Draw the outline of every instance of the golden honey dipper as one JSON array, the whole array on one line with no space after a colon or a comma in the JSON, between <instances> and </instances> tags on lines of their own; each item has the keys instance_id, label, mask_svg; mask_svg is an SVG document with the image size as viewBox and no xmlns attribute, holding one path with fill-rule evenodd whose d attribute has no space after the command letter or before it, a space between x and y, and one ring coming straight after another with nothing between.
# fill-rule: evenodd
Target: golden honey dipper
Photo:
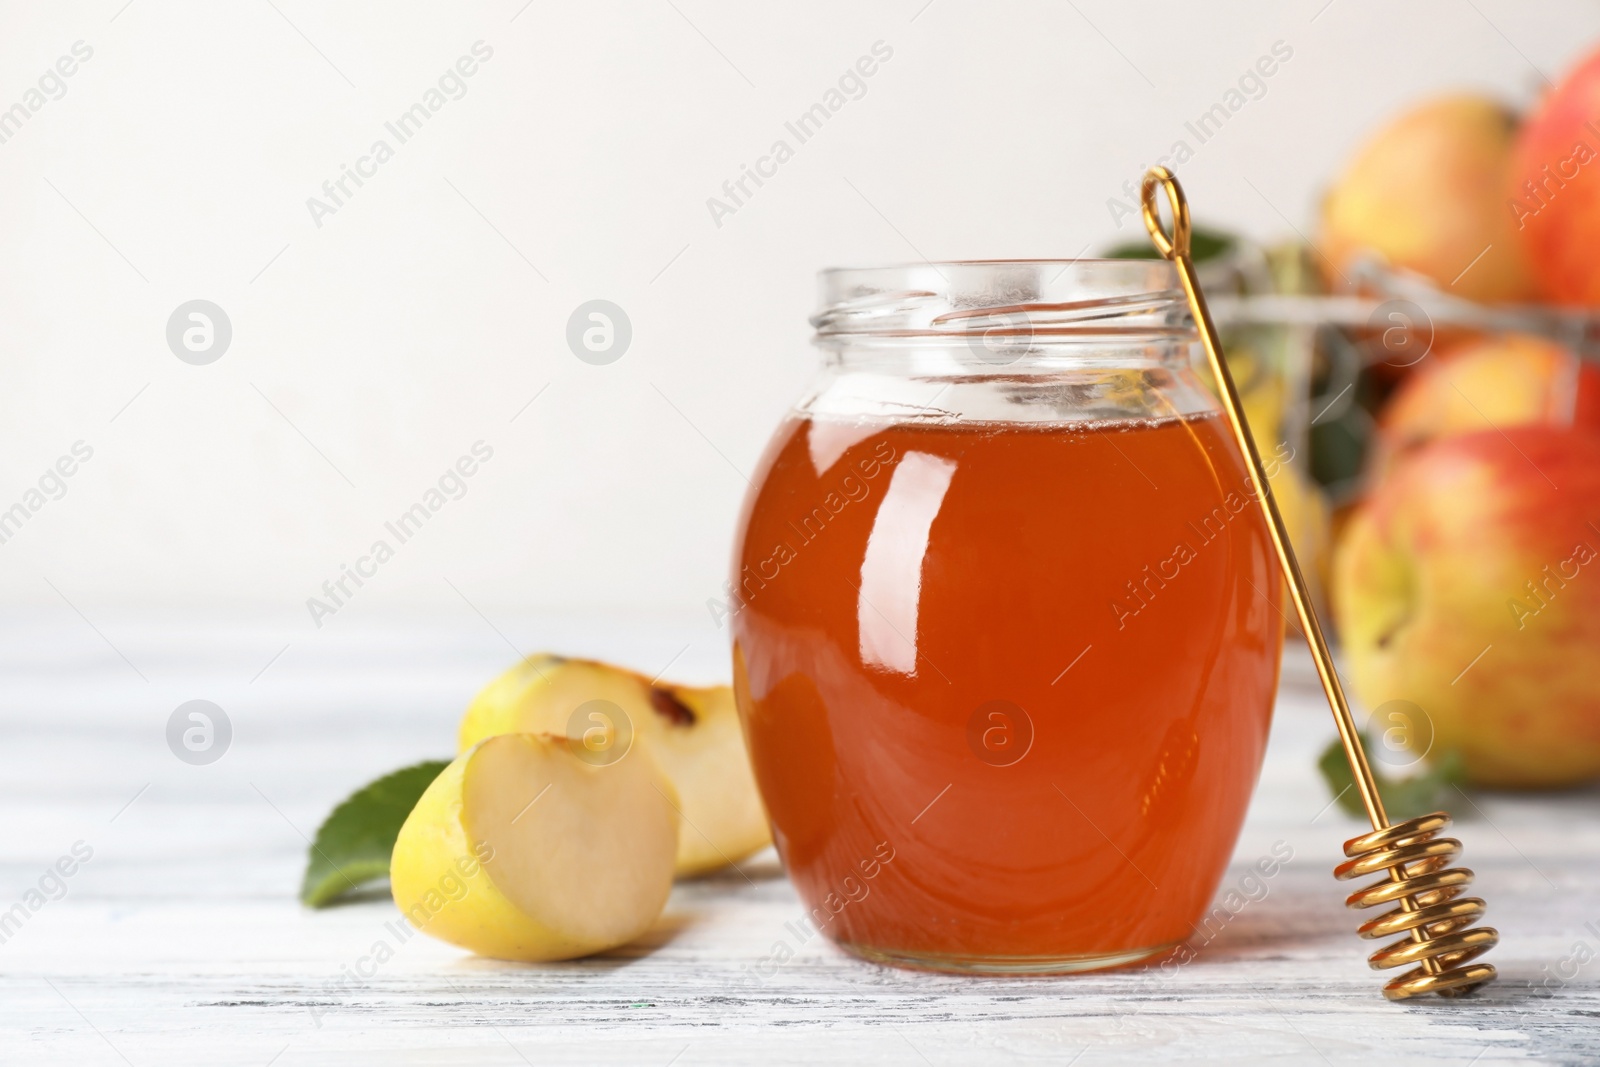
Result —
<instances>
[{"instance_id":1,"label":"golden honey dipper","mask_svg":"<svg viewBox=\"0 0 1600 1067\"><path fill-rule=\"evenodd\" d=\"M1451 997L1464 995L1497 977L1493 965L1471 961L1498 943L1498 933L1488 926L1470 929L1486 910L1482 898L1460 896L1473 877L1471 870L1447 866L1462 851L1459 840L1437 837L1452 821L1446 813L1437 812L1390 825L1315 610L1231 376L1190 255L1191 217L1182 188L1168 169L1157 166L1146 172L1141 185L1142 216L1157 251L1176 266L1236 443L1247 460L1249 475L1327 699L1373 831L1344 842L1345 861L1334 870L1338 879L1351 879L1386 872L1388 878L1349 895L1346 905L1355 910L1397 902L1399 906L1357 928L1363 939L1407 936L1372 953L1368 960L1374 970L1417 965L1384 985L1384 995L1393 1001L1430 993ZM1164 192L1172 214L1172 235L1163 231L1156 189Z\"/></svg>"}]
</instances>

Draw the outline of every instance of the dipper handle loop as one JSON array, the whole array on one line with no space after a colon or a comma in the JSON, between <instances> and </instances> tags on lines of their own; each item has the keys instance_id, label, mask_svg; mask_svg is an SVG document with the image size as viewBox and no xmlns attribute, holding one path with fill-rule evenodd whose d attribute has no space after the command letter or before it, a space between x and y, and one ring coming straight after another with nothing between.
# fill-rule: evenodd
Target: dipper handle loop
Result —
<instances>
[{"instance_id":1,"label":"dipper handle loop","mask_svg":"<svg viewBox=\"0 0 1600 1067\"><path fill-rule=\"evenodd\" d=\"M1144 223L1157 250L1164 259L1189 258L1191 246L1191 221L1187 200L1180 185L1165 167L1155 167L1146 173L1141 182L1141 207ZM1158 185L1165 193L1173 218L1173 229L1170 237L1164 232L1154 192Z\"/></svg>"},{"instance_id":2,"label":"dipper handle loop","mask_svg":"<svg viewBox=\"0 0 1600 1067\"><path fill-rule=\"evenodd\" d=\"M1476 898L1455 899L1473 876L1467 869L1440 870L1460 849L1459 842L1435 837L1449 822L1448 815L1437 813L1391 827L1321 626L1227 364L1191 258L1191 224L1188 202L1179 183L1166 167L1152 167L1141 182L1141 214L1156 250L1176 266L1237 446L1245 458L1253 495L1260 507L1353 773L1353 779L1374 831L1345 843L1345 853L1352 858L1335 872L1339 878L1352 878L1386 871L1388 879L1351 896L1346 904L1357 908L1395 901L1399 908L1360 928L1363 937L1383 937L1404 932L1410 938L1373 953L1368 962L1376 969L1415 963L1420 965L1384 986L1385 997L1399 999L1431 992L1446 996L1460 996L1496 978L1494 967L1470 961L1496 943L1499 935L1489 927L1463 933L1483 912L1483 902ZM1162 227L1156 190L1164 192L1173 217L1170 236Z\"/></svg>"}]
</instances>

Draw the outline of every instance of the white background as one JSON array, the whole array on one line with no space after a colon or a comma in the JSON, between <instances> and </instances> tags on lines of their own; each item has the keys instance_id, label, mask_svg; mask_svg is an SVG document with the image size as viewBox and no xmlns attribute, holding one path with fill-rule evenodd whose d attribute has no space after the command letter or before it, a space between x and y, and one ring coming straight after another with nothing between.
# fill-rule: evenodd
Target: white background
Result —
<instances>
[{"instance_id":1,"label":"white background","mask_svg":"<svg viewBox=\"0 0 1600 1067\"><path fill-rule=\"evenodd\" d=\"M12 105L80 39L94 55L0 152L0 510L11 505L80 438L95 455L0 551L0 597L10 609L71 622L79 613L117 639L119 620L160 612L189 619L245 610L262 620L264 650L419 609L481 628L483 618L527 612L674 613L713 635L704 604L721 587L739 500L765 440L814 367L807 323L818 267L927 258L1065 256L1136 234L1137 219L1114 225L1106 202L1160 154L1278 40L1294 55L1181 171L1201 218L1267 238L1312 231L1316 199L1355 145L1389 114L1434 92L1475 88L1524 107L1600 36L1594 4L1459 0L1436 3L976 3L971 0L749 4L703 0L454 4L110 1L0 5L0 108ZM305 604L480 438L495 458L319 632ZM715 225L705 203L881 39L894 58L736 214ZM466 87L319 229L305 203L375 140L479 39L494 50ZM595 297L619 303L633 321L632 347L609 367L580 363L564 342L568 314ZM218 302L233 321L232 348L208 367L179 362L164 340L172 309L195 297Z\"/></svg>"}]
</instances>

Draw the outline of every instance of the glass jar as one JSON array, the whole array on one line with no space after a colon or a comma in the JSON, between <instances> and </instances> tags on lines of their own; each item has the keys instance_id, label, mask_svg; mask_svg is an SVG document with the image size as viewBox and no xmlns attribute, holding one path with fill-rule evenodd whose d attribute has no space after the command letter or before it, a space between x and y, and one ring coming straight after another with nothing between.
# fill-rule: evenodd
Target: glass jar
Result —
<instances>
[{"instance_id":1,"label":"glass jar","mask_svg":"<svg viewBox=\"0 0 1600 1067\"><path fill-rule=\"evenodd\" d=\"M1236 842L1266 743L1283 635L1280 580L1244 465L1212 396L1191 369L1196 338L1173 266L1161 261L947 262L823 272L816 339L825 356L819 375L772 440L745 503L733 558L735 689L753 764L781 857L815 927L850 952L885 963L966 972L1055 973L1126 964L1161 954L1186 939L1212 898Z\"/></svg>"}]
</instances>

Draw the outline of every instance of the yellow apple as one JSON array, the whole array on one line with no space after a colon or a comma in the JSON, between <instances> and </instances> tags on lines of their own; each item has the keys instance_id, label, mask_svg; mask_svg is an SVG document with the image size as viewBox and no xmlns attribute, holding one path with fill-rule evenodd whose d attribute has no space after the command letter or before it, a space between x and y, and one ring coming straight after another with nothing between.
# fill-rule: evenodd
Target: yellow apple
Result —
<instances>
[{"instance_id":1,"label":"yellow apple","mask_svg":"<svg viewBox=\"0 0 1600 1067\"><path fill-rule=\"evenodd\" d=\"M559 960L592 954L634 940L654 923L670 894L677 840L674 790L642 748L611 764L595 764L575 754L567 737L506 733L483 741L453 761L427 789L401 828L392 853L390 877L394 902L412 925L433 936L492 958L527 961Z\"/></svg>"},{"instance_id":2,"label":"yellow apple","mask_svg":"<svg viewBox=\"0 0 1600 1067\"><path fill-rule=\"evenodd\" d=\"M1309 469L1309 453L1304 449L1294 450L1283 436L1284 380L1279 374L1256 370L1257 355L1243 345L1229 353L1230 364L1239 364L1238 376L1253 383L1241 398L1245 415L1268 469L1270 488L1286 526L1298 560L1312 587L1313 599L1321 609L1325 606L1331 559L1330 542L1330 510L1320 486L1312 479ZM1293 631L1299 633L1298 620L1291 617Z\"/></svg>"},{"instance_id":3,"label":"yellow apple","mask_svg":"<svg viewBox=\"0 0 1600 1067\"><path fill-rule=\"evenodd\" d=\"M1336 554L1334 606L1355 691L1371 709L1399 699L1420 707L1425 719L1403 741L1461 754L1468 778L1484 785L1533 788L1569 785L1600 775L1600 526L1600 433L1533 425L1440 438L1403 459L1360 508L1345 531Z\"/></svg>"},{"instance_id":4,"label":"yellow apple","mask_svg":"<svg viewBox=\"0 0 1600 1067\"><path fill-rule=\"evenodd\" d=\"M1507 209L1516 125L1514 116L1496 102L1469 94L1438 99L1413 109L1382 128L1357 154L1323 202L1321 249L1341 271L1362 251L1376 251L1393 266L1420 273L1451 293L1480 301L1518 301L1532 298L1536 286L1515 231L1515 219Z\"/></svg>"},{"instance_id":5,"label":"yellow apple","mask_svg":"<svg viewBox=\"0 0 1600 1067\"><path fill-rule=\"evenodd\" d=\"M703 873L737 862L770 844L770 833L747 753L732 691L728 686L692 687L658 683L633 672L600 662L547 655L531 656L490 683L471 703L459 728L459 747L464 750L486 737L509 732L544 732L566 735L587 758L598 762L614 758L642 739L678 794L682 819L676 869L680 877Z\"/></svg>"},{"instance_id":6,"label":"yellow apple","mask_svg":"<svg viewBox=\"0 0 1600 1067\"><path fill-rule=\"evenodd\" d=\"M1430 359L1400 385L1381 413L1378 458L1379 469L1387 467L1393 458L1433 439L1452 434L1533 423L1600 427L1600 367L1581 361L1574 353L1556 343L1529 335L1509 334L1486 338L1455 349L1440 358Z\"/></svg>"}]
</instances>

